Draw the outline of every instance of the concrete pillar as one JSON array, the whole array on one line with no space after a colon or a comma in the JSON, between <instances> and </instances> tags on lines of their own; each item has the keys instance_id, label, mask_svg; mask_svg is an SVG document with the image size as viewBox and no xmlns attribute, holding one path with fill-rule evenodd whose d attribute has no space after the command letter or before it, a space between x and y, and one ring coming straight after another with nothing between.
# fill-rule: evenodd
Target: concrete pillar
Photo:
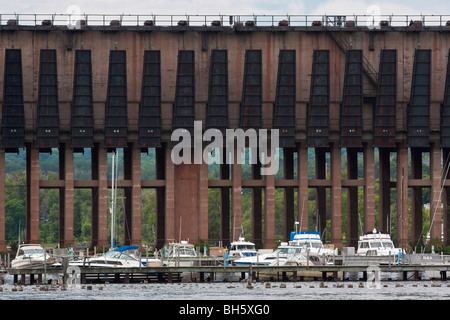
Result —
<instances>
[{"instance_id":1,"label":"concrete pillar","mask_svg":"<svg viewBox=\"0 0 450 320\"><path fill-rule=\"evenodd\" d=\"M364 144L364 175L365 179L364 202L364 206L365 210L364 215L364 233L371 231L375 228L375 168L374 149L372 145Z\"/></svg>"},{"instance_id":2,"label":"concrete pillar","mask_svg":"<svg viewBox=\"0 0 450 320\"><path fill-rule=\"evenodd\" d=\"M221 195L220 228L220 238L223 242L224 245L230 243L230 187L223 187L219 190L221 190ZM223 156L223 162L220 166L220 175L221 180L230 180L230 167L227 155L224 149L223 151L225 152Z\"/></svg>"},{"instance_id":3,"label":"concrete pillar","mask_svg":"<svg viewBox=\"0 0 450 320\"><path fill-rule=\"evenodd\" d=\"M431 160L430 167L431 188L430 199L431 202L430 207L430 214L431 224L430 239L441 239L441 223L442 211L441 190L442 186L441 177L441 151L439 146L436 142L431 145L430 156Z\"/></svg>"},{"instance_id":4,"label":"concrete pillar","mask_svg":"<svg viewBox=\"0 0 450 320\"><path fill-rule=\"evenodd\" d=\"M6 238L5 221L6 217L5 206L5 149L1 148L0 151L0 253L7 253Z\"/></svg>"},{"instance_id":5,"label":"concrete pillar","mask_svg":"<svg viewBox=\"0 0 450 320\"><path fill-rule=\"evenodd\" d=\"M125 196L126 198L125 215L124 224L125 244L130 245L141 245L141 164L141 153L136 144L130 143L128 148L124 150L124 166L125 180L131 180L131 188L126 188Z\"/></svg>"},{"instance_id":6,"label":"concrete pillar","mask_svg":"<svg viewBox=\"0 0 450 320\"><path fill-rule=\"evenodd\" d=\"M26 239L30 243L39 243L39 150L36 148L34 140L33 143L27 145L26 149L27 153L27 216Z\"/></svg>"},{"instance_id":7,"label":"concrete pillar","mask_svg":"<svg viewBox=\"0 0 450 320\"><path fill-rule=\"evenodd\" d=\"M263 240L262 233L262 221L263 217L262 213L263 209L262 204L262 187L253 187L252 190L252 236L253 236L252 240L259 248L262 244ZM256 180L261 179L261 166L259 161L255 164L251 164L252 172L252 178Z\"/></svg>"},{"instance_id":8,"label":"concrete pillar","mask_svg":"<svg viewBox=\"0 0 450 320\"><path fill-rule=\"evenodd\" d=\"M62 143L60 147L59 156L60 154L60 177L64 182L64 188L60 188L60 210L61 214L60 219L60 244L65 245L73 245L74 211L74 166L73 149L66 144Z\"/></svg>"},{"instance_id":9,"label":"concrete pillar","mask_svg":"<svg viewBox=\"0 0 450 320\"><path fill-rule=\"evenodd\" d=\"M164 241L173 240L175 239L175 166L171 159L171 153L172 147L168 145L166 149L165 156L165 177L166 181L165 196L165 237Z\"/></svg>"},{"instance_id":10,"label":"concrete pillar","mask_svg":"<svg viewBox=\"0 0 450 320\"><path fill-rule=\"evenodd\" d=\"M358 212L358 186L348 186L347 205L347 246L356 247L358 239L358 225L359 221ZM347 179L358 180L358 150L351 148L347 148Z\"/></svg>"},{"instance_id":11,"label":"concrete pillar","mask_svg":"<svg viewBox=\"0 0 450 320\"><path fill-rule=\"evenodd\" d=\"M305 144L299 144L297 148L298 156L297 160L298 162L298 182L299 186L298 191L298 212L297 217L299 224L299 231L308 231L308 150Z\"/></svg>"},{"instance_id":12,"label":"concrete pillar","mask_svg":"<svg viewBox=\"0 0 450 320\"><path fill-rule=\"evenodd\" d=\"M294 187L285 187L284 190L284 240L288 241L290 237L290 232L295 229L294 220ZM294 179L294 148L283 148L284 156L284 179L288 179L290 180Z\"/></svg>"},{"instance_id":13,"label":"concrete pillar","mask_svg":"<svg viewBox=\"0 0 450 320\"><path fill-rule=\"evenodd\" d=\"M208 202L209 204L208 193L208 163L203 162L197 165L198 173L198 205L199 221L198 225L199 231L199 240L208 241L208 211L209 207Z\"/></svg>"},{"instance_id":14,"label":"concrete pillar","mask_svg":"<svg viewBox=\"0 0 450 320\"><path fill-rule=\"evenodd\" d=\"M265 175L265 231L264 244L264 248L273 249L275 248L275 175Z\"/></svg>"},{"instance_id":15,"label":"concrete pillar","mask_svg":"<svg viewBox=\"0 0 450 320\"><path fill-rule=\"evenodd\" d=\"M102 143L96 143L92 151L92 167L93 179L98 181L98 188L93 188L93 201L92 224L92 242L91 246L103 247L107 247L111 244L108 243L107 220L107 216L109 208L108 203L107 162L107 151L104 147L103 141Z\"/></svg>"},{"instance_id":16,"label":"concrete pillar","mask_svg":"<svg viewBox=\"0 0 450 320\"><path fill-rule=\"evenodd\" d=\"M188 239L192 242L197 242L199 238L200 219L199 206L199 175L198 171L200 165L194 164L188 164L182 163L174 166L174 204L175 204L173 225L175 238L169 238L179 241ZM170 223L168 219L165 223ZM171 228L167 224L166 228Z\"/></svg>"},{"instance_id":17,"label":"concrete pillar","mask_svg":"<svg viewBox=\"0 0 450 320\"><path fill-rule=\"evenodd\" d=\"M378 228L380 232L385 233L389 233L390 211L390 150L385 148L380 148L379 151L379 224Z\"/></svg>"},{"instance_id":18,"label":"concrete pillar","mask_svg":"<svg viewBox=\"0 0 450 320\"><path fill-rule=\"evenodd\" d=\"M317 209L316 226L320 232L321 236L324 231L326 227L326 187L316 187L316 205ZM315 168L316 172L316 179L326 179L327 168L326 167L326 150L322 148L315 148L316 159L315 157L316 164Z\"/></svg>"},{"instance_id":19,"label":"concrete pillar","mask_svg":"<svg viewBox=\"0 0 450 320\"><path fill-rule=\"evenodd\" d=\"M408 243L408 175L408 152L405 141L397 145L397 182L396 186L397 190L397 220L398 238L397 236L399 246L403 245L405 247Z\"/></svg>"},{"instance_id":20,"label":"concrete pillar","mask_svg":"<svg viewBox=\"0 0 450 320\"><path fill-rule=\"evenodd\" d=\"M411 204L411 239L416 245L420 239L419 239L422 234L422 211L423 203L422 201L423 191L421 186L416 186L411 188L412 189ZM411 148L411 175L413 179L422 180L422 150L417 148Z\"/></svg>"},{"instance_id":21,"label":"concrete pillar","mask_svg":"<svg viewBox=\"0 0 450 320\"><path fill-rule=\"evenodd\" d=\"M341 155L341 151L338 143L332 143L330 147L331 157L331 242L338 248L342 248L341 211Z\"/></svg>"},{"instance_id":22,"label":"concrete pillar","mask_svg":"<svg viewBox=\"0 0 450 320\"><path fill-rule=\"evenodd\" d=\"M163 247L166 237L165 232L166 232L165 228L166 196L166 187L160 187L156 189L156 242L155 246L159 249ZM164 144L162 147L155 149L156 165L156 180L165 180L166 174L165 175L166 163L165 159L166 155L166 148Z\"/></svg>"}]
</instances>

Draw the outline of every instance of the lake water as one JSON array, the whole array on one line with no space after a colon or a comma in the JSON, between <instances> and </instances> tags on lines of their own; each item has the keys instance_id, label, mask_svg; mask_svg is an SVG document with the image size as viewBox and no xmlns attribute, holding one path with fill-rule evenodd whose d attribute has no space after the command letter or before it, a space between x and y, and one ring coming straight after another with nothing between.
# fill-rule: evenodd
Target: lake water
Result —
<instances>
[{"instance_id":1,"label":"lake water","mask_svg":"<svg viewBox=\"0 0 450 320\"><path fill-rule=\"evenodd\" d=\"M1 286L0 300L450 300L450 281L429 280L415 281L380 281L375 283L360 281L332 281L322 282L318 281L304 282L252 282L250 289L247 282L179 283L100 284L70 285L64 290L62 286L24 285L19 287L13 284L13 277L6 275L5 284Z\"/></svg>"},{"instance_id":2,"label":"lake water","mask_svg":"<svg viewBox=\"0 0 450 320\"><path fill-rule=\"evenodd\" d=\"M0 293L0 304L4 303L4 309L17 310L22 318L26 318L45 313L65 319L69 315L78 315L89 318L116 319L125 315L134 318L145 319L163 314L168 319L235 319L239 318L252 319L277 319L293 316L293 309L300 316L312 311L321 316L332 317L344 313L346 318L354 318L363 316L394 313L406 317L417 316L417 310L426 310L439 313L448 307L447 302L450 298L450 281L381 281L374 283L355 281L322 282L318 281L304 282L241 282L183 283L93 284L68 286L65 290L62 286L25 285L21 286L14 285L8 275Z\"/></svg>"}]
</instances>

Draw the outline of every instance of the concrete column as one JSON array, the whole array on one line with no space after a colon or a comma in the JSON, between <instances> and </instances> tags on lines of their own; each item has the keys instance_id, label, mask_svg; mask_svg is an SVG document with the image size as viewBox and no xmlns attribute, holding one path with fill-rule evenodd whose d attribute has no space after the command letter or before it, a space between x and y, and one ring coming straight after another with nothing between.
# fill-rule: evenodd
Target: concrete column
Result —
<instances>
[{"instance_id":1,"label":"concrete column","mask_svg":"<svg viewBox=\"0 0 450 320\"><path fill-rule=\"evenodd\" d=\"M358 239L358 224L359 220L358 213L358 186L348 186L347 205L347 246L356 247ZM347 148L347 179L358 180L358 151L353 148Z\"/></svg>"},{"instance_id":2,"label":"concrete column","mask_svg":"<svg viewBox=\"0 0 450 320\"><path fill-rule=\"evenodd\" d=\"M64 217L59 218L64 222L61 226L63 230L62 235L64 235L60 239L62 245L73 245L74 209L74 166L73 149L66 144L61 144L60 151L60 179L64 179L64 188L60 190L60 202L61 206L60 209Z\"/></svg>"},{"instance_id":3,"label":"concrete column","mask_svg":"<svg viewBox=\"0 0 450 320\"><path fill-rule=\"evenodd\" d=\"M326 187L316 187L316 204L317 210L316 225L321 235L324 231L326 227ZM322 148L316 148L315 151L316 157L315 162L316 160L315 172L316 170L316 179L326 179L326 150Z\"/></svg>"},{"instance_id":4,"label":"concrete column","mask_svg":"<svg viewBox=\"0 0 450 320\"><path fill-rule=\"evenodd\" d=\"M298 212L297 217L299 224L299 231L308 231L308 150L305 144L299 144L297 148L298 156L297 160L298 162L298 185L299 183L298 192Z\"/></svg>"},{"instance_id":5,"label":"concrete column","mask_svg":"<svg viewBox=\"0 0 450 320\"><path fill-rule=\"evenodd\" d=\"M208 202L209 204L208 193L208 164L202 161L202 163L197 165L198 173L198 204L199 222L198 226L199 230L199 240L208 241L208 211L209 207Z\"/></svg>"},{"instance_id":6,"label":"concrete column","mask_svg":"<svg viewBox=\"0 0 450 320\"><path fill-rule=\"evenodd\" d=\"M221 201L220 224L220 238L224 244L230 243L230 187L223 187L219 190L221 190ZM224 153L223 158L223 164L220 165L220 171L221 177L220 175L221 180L230 180L230 167L227 155L224 148L225 155Z\"/></svg>"},{"instance_id":7,"label":"concrete column","mask_svg":"<svg viewBox=\"0 0 450 320\"><path fill-rule=\"evenodd\" d=\"M174 230L175 240L179 241L188 239L192 242L197 242L199 238L200 218L199 207L200 203L199 188L199 175L198 171L200 165L196 164L188 164L182 163L174 166L174 202L175 206L174 211ZM169 219L165 222L169 223Z\"/></svg>"},{"instance_id":8,"label":"concrete column","mask_svg":"<svg viewBox=\"0 0 450 320\"><path fill-rule=\"evenodd\" d=\"M164 242L170 239L175 240L175 166L171 159L171 153L172 147L168 145L166 149L165 156L165 177L166 181L165 196L165 237Z\"/></svg>"},{"instance_id":9,"label":"concrete column","mask_svg":"<svg viewBox=\"0 0 450 320\"><path fill-rule=\"evenodd\" d=\"M403 243L404 248L408 243L409 239L408 238L408 150L405 141L397 145L397 185L396 183L397 191L397 213L398 219L397 223L398 235L398 244L400 247Z\"/></svg>"},{"instance_id":10,"label":"concrete column","mask_svg":"<svg viewBox=\"0 0 450 320\"><path fill-rule=\"evenodd\" d=\"M294 220L294 187L285 187L284 190L284 240L288 241L290 236L290 232L295 229ZM284 156L284 179L288 179L290 180L294 179L294 148L283 148Z\"/></svg>"},{"instance_id":11,"label":"concrete column","mask_svg":"<svg viewBox=\"0 0 450 320\"><path fill-rule=\"evenodd\" d=\"M262 188L258 187L253 187L252 190L252 236L253 236L252 240L257 246L261 246L263 241L262 232L262 221L263 217L262 212L263 211L262 204ZM255 164L251 164L252 172L252 179L261 179L261 166L259 161Z\"/></svg>"},{"instance_id":12,"label":"concrete column","mask_svg":"<svg viewBox=\"0 0 450 320\"><path fill-rule=\"evenodd\" d=\"M380 232L385 233L389 233L390 209L390 153L389 149L381 148L379 150L379 215L379 224L378 228Z\"/></svg>"},{"instance_id":13,"label":"concrete column","mask_svg":"<svg viewBox=\"0 0 450 320\"><path fill-rule=\"evenodd\" d=\"M338 143L332 143L330 147L331 157L331 242L338 248L342 248L341 211L341 190L342 192L341 184L341 151Z\"/></svg>"},{"instance_id":14,"label":"concrete column","mask_svg":"<svg viewBox=\"0 0 450 320\"><path fill-rule=\"evenodd\" d=\"M430 237L432 239L441 239L441 222L442 212L441 203L442 205L441 192L442 185L441 178L441 151L439 146L436 142L431 145L430 154L431 161L430 166L431 185L430 202L431 200L430 211L431 226Z\"/></svg>"},{"instance_id":15,"label":"concrete column","mask_svg":"<svg viewBox=\"0 0 450 320\"><path fill-rule=\"evenodd\" d=\"M1 148L0 151L0 253L7 253L6 241L5 218L6 220L5 203L5 149Z\"/></svg>"},{"instance_id":16,"label":"concrete column","mask_svg":"<svg viewBox=\"0 0 450 320\"><path fill-rule=\"evenodd\" d=\"M275 248L275 175L266 175L265 178L265 229L264 248L273 249Z\"/></svg>"},{"instance_id":17,"label":"concrete column","mask_svg":"<svg viewBox=\"0 0 450 320\"><path fill-rule=\"evenodd\" d=\"M372 145L364 144L364 175L365 179L364 202L365 211L364 214L364 233L371 231L375 228L375 170L374 149Z\"/></svg>"},{"instance_id":18,"label":"concrete column","mask_svg":"<svg viewBox=\"0 0 450 320\"><path fill-rule=\"evenodd\" d=\"M131 245L141 245L141 196L142 192L141 181L141 153L139 148L134 143L131 150L131 169L132 167L131 176L132 185L131 192L131 212L128 213L131 215Z\"/></svg>"},{"instance_id":19,"label":"concrete column","mask_svg":"<svg viewBox=\"0 0 450 320\"><path fill-rule=\"evenodd\" d=\"M102 143L98 143L94 145L92 159L93 163L92 170L94 179L98 180L98 189L93 191L93 201L92 224L92 246L103 247L107 247L111 244L108 243L107 216L109 208L108 203L107 162L107 151L104 147L103 141Z\"/></svg>"},{"instance_id":20,"label":"concrete column","mask_svg":"<svg viewBox=\"0 0 450 320\"><path fill-rule=\"evenodd\" d=\"M165 229L166 196L166 191L165 187L156 188L156 248L160 249L164 246L165 238L166 240ZM165 180L166 174L165 175L166 163L165 159L166 153L166 148L164 144L162 147L155 149L156 163L156 180Z\"/></svg>"},{"instance_id":21,"label":"concrete column","mask_svg":"<svg viewBox=\"0 0 450 320\"><path fill-rule=\"evenodd\" d=\"M419 238L422 233L422 211L423 203L422 201L423 191L421 186L416 186L411 188L412 189L411 204L411 240L416 244L420 240ZM411 175L413 179L422 180L422 150L417 148L411 148Z\"/></svg>"},{"instance_id":22,"label":"concrete column","mask_svg":"<svg viewBox=\"0 0 450 320\"><path fill-rule=\"evenodd\" d=\"M39 150L36 148L34 140L33 143L27 145L26 149L27 153L27 220L26 237L29 243L39 243Z\"/></svg>"}]
</instances>

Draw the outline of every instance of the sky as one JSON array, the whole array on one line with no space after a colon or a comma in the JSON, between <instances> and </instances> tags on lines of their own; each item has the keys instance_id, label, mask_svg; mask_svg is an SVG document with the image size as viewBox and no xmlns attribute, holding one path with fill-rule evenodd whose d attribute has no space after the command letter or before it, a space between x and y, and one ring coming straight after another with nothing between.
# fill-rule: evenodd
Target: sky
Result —
<instances>
[{"instance_id":1,"label":"sky","mask_svg":"<svg viewBox=\"0 0 450 320\"><path fill-rule=\"evenodd\" d=\"M151 0L144 1L140 0L22 0L19 1L0 0L0 14L23 13L46 14L55 13L60 14L73 13L74 8L85 14L136 14L175 15L284 15L326 15L376 14L387 15L395 14L404 15L419 14L450 15L450 1L446 0L387 0L377 1L366 0L362 1L354 0L231 0Z\"/></svg>"}]
</instances>

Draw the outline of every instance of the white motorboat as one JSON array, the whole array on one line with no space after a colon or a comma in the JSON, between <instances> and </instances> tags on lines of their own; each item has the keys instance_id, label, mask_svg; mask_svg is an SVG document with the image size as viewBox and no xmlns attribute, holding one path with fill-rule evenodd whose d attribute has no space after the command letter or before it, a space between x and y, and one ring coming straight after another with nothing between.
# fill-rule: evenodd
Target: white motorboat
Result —
<instances>
[{"instance_id":1,"label":"white motorboat","mask_svg":"<svg viewBox=\"0 0 450 320\"><path fill-rule=\"evenodd\" d=\"M283 265L289 260L294 260L296 255L297 255L305 251L302 247L296 247L288 245L288 243L282 243L274 252L262 254L257 253L256 255L247 256L234 260L233 263L235 265L260 265L264 266L279 265Z\"/></svg>"},{"instance_id":2,"label":"white motorboat","mask_svg":"<svg viewBox=\"0 0 450 320\"><path fill-rule=\"evenodd\" d=\"M46 264L50 265L56 262L55 258L45 251L46 250L39 245L35 244L23 244L19 245L17 253L15 259L11 261L11 268L21 269L30 268L37 268L42 267Z\"/></svg>"},{"instance_id":3,"label":"white motorboat","mask_svg":"<svg viewBox=\"0 0 450 320\"><path fill-rule=\"evenodd\" d=\"M163 248L163 266L193 266L197 260L197 253L194 245L189 243L185 240L178 242L171 242Z\"/></svg>"},{"instance_id":4,"label":"white motorboat","mask_svg":"<svg viewBox=\"0 0 450 320\"><path fill-rule=\"evenodd\" d=\"M393 243L389 234L385 234L378 232L375 228L372 232L359 237L358 245L356 255L364 256L369 255L385 256L394 255L398 255L402 252L402 248L395 248L394 243Z\"/></svg>"},{"instance_id":5,"label":"white motorboat","mask_svg":"<svg viewBox=\"0 0 450 320\"><path fill-rule=\"evenodd\" d=\"M157 266L162 266L161 260L155 258L151 258L141 257L137 246L122 246L115 249L109 251L102 255L98 256L91 257L84 259L73 260L69 262L70 266L103 267L130 268L136 267Z\"/></svg>"},{"instance_id":6,"label":"white motorboat","mask_svg":"<svg viewBox=\"0 0 450 320\"><path fill-rule=\"evenodd\" d=\"M239 259L245 257L257 256L257 251L254 243L247 241L242 237L238 237L240 238L236 241L231 242L228 253L228 257L231 259Z\"/></svg>"},{"instance_id":7,"label":"white motorboat","mask_svg":"<svg viewBox=\"0 0 450 320\"><path fill-rule=\"evenodd\" d=\"M317 231L302 231L300 232L292 232L291 237L291 241L289 241L289 245L297 247L301 247L308 251L312 254L324 255L331 256L336 253L336 249L329 247L325 247L320 237L320 233Z\"/></svg>"}]
</instances>

